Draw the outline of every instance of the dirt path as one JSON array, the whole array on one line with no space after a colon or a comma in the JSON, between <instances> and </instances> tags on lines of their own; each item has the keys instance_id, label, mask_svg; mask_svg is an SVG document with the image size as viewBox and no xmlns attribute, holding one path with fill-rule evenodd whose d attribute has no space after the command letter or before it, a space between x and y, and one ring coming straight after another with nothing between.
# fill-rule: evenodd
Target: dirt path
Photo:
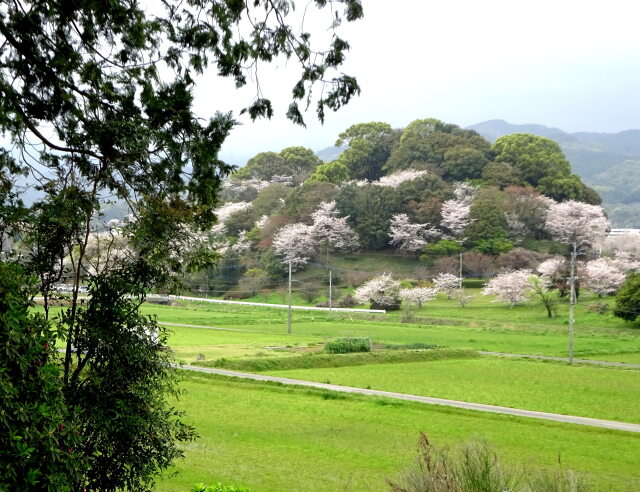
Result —
<instances>
[{"instance_id":1,"label":"dirt path","mask_svg":"<svg viewBox=\"0 0 640 492\"><path fill-rule=\"evenodd\" d=\"M414 395L344 386L257 374L193 366L175 366L186 370L261 381L269 381L292 385L303 386L348 393L376 396L411 401L427 404L439 405L464 409L532 418L611 429L640 433L640 424L636 424L574 416L519 409L506 407L444 399Z\"/></svg>"}]
</instances>

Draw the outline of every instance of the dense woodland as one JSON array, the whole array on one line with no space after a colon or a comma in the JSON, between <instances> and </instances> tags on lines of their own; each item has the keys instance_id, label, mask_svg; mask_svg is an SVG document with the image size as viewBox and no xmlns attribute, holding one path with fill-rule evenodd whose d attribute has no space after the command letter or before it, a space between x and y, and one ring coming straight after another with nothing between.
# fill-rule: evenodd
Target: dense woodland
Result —
<instances>
[{"instance_id":1,"label":"dense woodland","mask_svg":"<svg viewBox=\"0 0 640 492\"><path fill-rule=\"evenodd\" d=\"M294 271L300 270L312 259L326 263L331 254L342 251L359 251L364 254L382 251L413 257L425 266L442 272L457 271L458 263L450 257L465 252L466 274L486 274L494 272L497 267L532 267L549 255L567 253L567 246L555 241L545 224L550 206L562 202L577 202L592 206L600 204L600 197L574 174L559 145L552 140L530 134L514 134L501 137L491 144L476 132L434 119L419 119L400 130L380 122L354 124L339 135L335 145L342 150L335 161L323 162L312 150L301 147L290 147L278 152L259 152L223 184L222 203L217 210L219 221L207 239L218 244L221 255L218 267L209 273L206 289L220 293L229 290L235 295L252 294L256 289L234 289L237 282L253 285L281 276L291 259ZM193 287L204 287L194 280Z\"/></svg>"}]
</instances>

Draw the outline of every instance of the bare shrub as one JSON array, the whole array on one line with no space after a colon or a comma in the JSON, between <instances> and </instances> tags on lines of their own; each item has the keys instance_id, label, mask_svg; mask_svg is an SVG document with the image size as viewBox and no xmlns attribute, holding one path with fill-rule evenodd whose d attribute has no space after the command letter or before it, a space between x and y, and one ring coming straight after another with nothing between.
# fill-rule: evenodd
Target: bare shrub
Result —
<instances>
[{"instance_id":1,"label":"bare shrub","mask_svg":"<svg viewBox=\"0 0 640 492\"><path fill-rule=\"evenodd\" d=\"M447 256L449 257L442 257L435 261L434 266L434 271L437 273L442 273L459 274L459 259L455 257Z\"/></svg>"},{"instance_id":2,"label":"bare shrub","mask_svg":"<svg viewBox=\"0 0 640 492\"><path fill-rule=\"evenodd\" d=\"M490 492L499 491L522 492L587 492L594 490L585 477L562 467L556 470L541 469L529 466L509 467L502 465L496 452L484 441L472 440L451 451L448 447L438 448L431 444L425 434L420 433L418 457L415 465L407 471L398 482L387 480L392 492Z\"/></svg>"},{"instance_id":3,"label":"bare shrub","mask_svg":"<svg viewBox=\"0 0 640 492\"><path fill-rule=\"evenodd\" d=\"M542 262L545 257L543 254L520 247L519 247L505 253L501 253L496 260L498 267L506 269L528 269L535 270L538 264Z\"/></svg>"},{"instance_id":4,"label":"bare shrub","mask_svg":"<svg viewBox=\"0 0 640 492\"><path fill-rule=\"evenodd\" d=\"M469 252L462 255L463 270L470 276L481 278L491 274L495 272L494 258L490 255L485 254L478 252Z\"/></svg>"},{"instance_id":5,"label":"bare shrub","mask_svg":"<svg viewBox=\"0 0 640 492\"><path fill-rule=\"evenodd\" d=\"M365 272L353 271L348 271L343 274L344 283L348 286L353 288L361 285L371 276Z\"/></svg>"}]
</instances>

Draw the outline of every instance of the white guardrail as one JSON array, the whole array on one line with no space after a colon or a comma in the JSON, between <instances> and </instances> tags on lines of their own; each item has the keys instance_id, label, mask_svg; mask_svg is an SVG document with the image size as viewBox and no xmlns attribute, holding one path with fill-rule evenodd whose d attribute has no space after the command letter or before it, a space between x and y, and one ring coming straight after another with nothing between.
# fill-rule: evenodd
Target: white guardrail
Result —
<instances>
[{"instance_id":1,"label":"white guardrail","mask_svg":"<svg viewBox=\"0 0 640 492\"><path fill-rule=\"evenodd\" d=\"M242 305L264 307L282 309L287 309L290 307L285 304L276 304L241 301L224 300L204 298L184 296L150 294L146 296L147 299L166 300L174 299L191 301L196 302L204 302L220 304ZM291 309L314 311L330 311L362 313L371 313L386 314L386 310L365 309L345 308L335 308L308 306L300 306L292 305ZM44 300L43 296L35 296L33 300ZM79 299L88 298L88 296L80 296Z\"/></svg>"},{"instance_id":2,"label":"white guardrail","mask_svg":"<svg viewBox=\"0 0 640 492\"><path fill-rule=\"evenodd\" d=\"M263 307L283 309L288 309L290 305L282 304L275 304L241 301L237 301L213 299L194 297L170 295L166 296L156 295L148 295L147 298L156 299L174 299L198 302L204 302L220 304L242 305ZM314 311L329 311L348 312L371 313L375 313L386 314L386 310L363 309L341 308L335 308L308 306L300 306L292 305L291 309Z\"/></svg>"}]
</instances>

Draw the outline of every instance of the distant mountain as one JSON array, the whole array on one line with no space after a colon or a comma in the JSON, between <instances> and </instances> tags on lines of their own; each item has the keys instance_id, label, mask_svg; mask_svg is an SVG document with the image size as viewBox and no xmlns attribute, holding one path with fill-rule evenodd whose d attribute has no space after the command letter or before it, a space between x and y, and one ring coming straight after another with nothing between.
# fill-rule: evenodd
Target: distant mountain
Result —
<instances>
[{"instance_id":1,"label":"distant mountain","mask_svg":"<svg viewBox=\"0 0 640 492\"><path fill-rule=\"evenodd\" d=\"M502 136L514 133L529 133L552 139L559 143L566 140L573 140L568 133L560 129L536 124L521 124L521 125L509 123L505 120L495 119L476 124L468 127L476 131L492 143L498 138Z\"/></svg>"},{"instance_id":2,"label":"distant mountain","mask_svg":"<svg viewBox=\"0 0 640 492\"><path fill-rule=\"evenodd\" d=\"M316 152L316 155L324 162L331 162L337 160L339 156L347 147L347 146L340 147L333 146L322 149Z\"/></svg>"},{"instance_id":3,"label":"distant mountain","mask_svg":"<svg viewBox=\"0 0 640 492\"><path fill-rule=\"evenodd\" d=\"M640 130L628 130L616 133L577 132L571 134L560 129L536 124L513 124L498 119L483 122L467 127L476 131L492 142L501 136L513 133L530 133L552 139L558 143L571 163L573 171L581 177L585 183L597 190L603 198L603 205L615 227L631 227L640 228L640 186Z\"/></svg>"}]
</instances>

